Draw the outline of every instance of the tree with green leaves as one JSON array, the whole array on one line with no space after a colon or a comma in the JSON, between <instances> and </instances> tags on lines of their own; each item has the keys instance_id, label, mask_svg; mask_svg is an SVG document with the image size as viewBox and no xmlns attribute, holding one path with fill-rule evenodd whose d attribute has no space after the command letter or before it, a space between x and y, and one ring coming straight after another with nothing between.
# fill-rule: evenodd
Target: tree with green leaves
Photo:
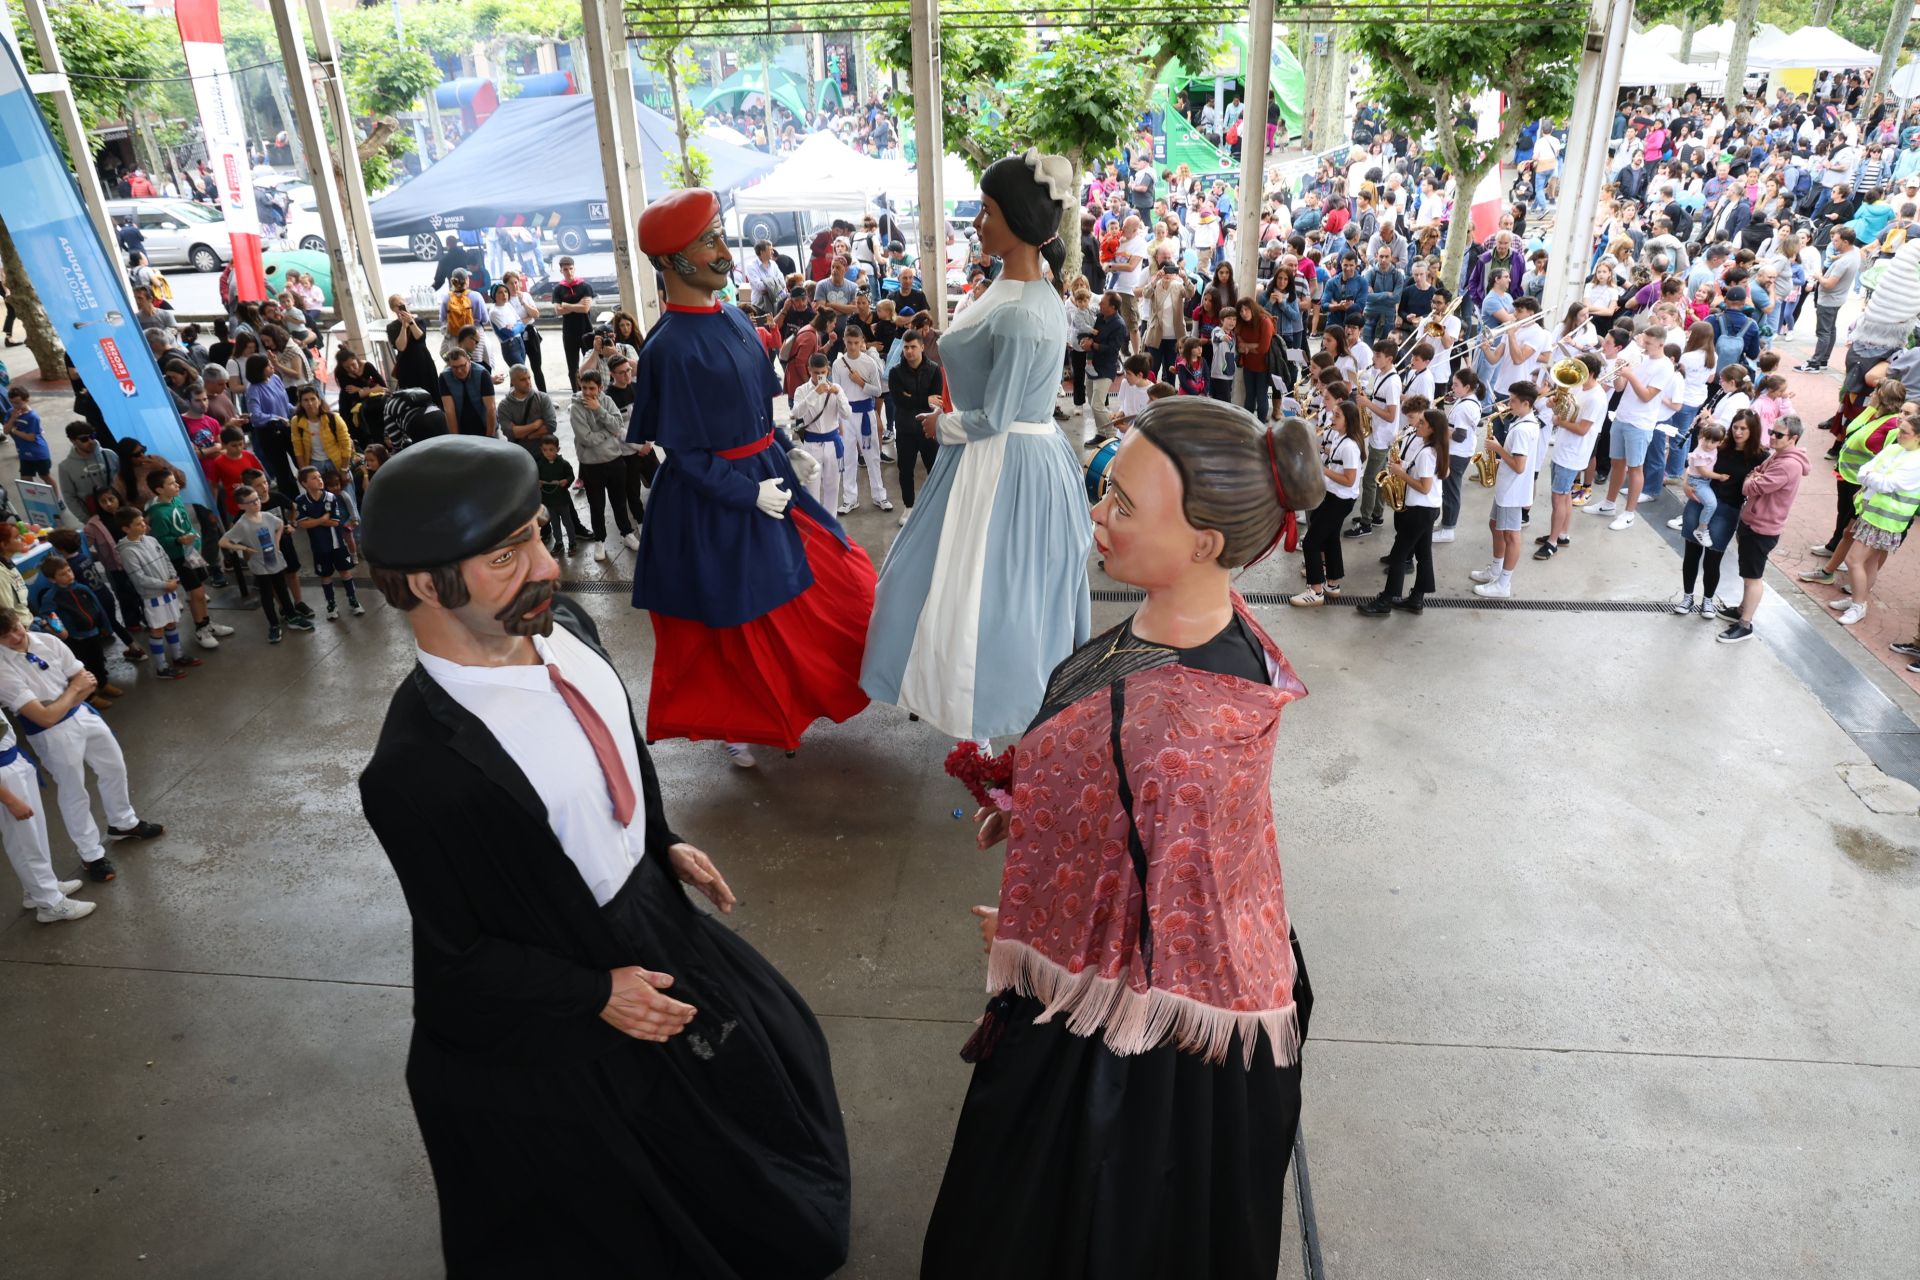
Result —
<instances>
[{"instance_id":1,"label":"tree with green leaves","mask_svg":"<svg viewBox=\"0 0 1920 1280\"><path fill-rule=\"evenodd\" d=\"M1201 67L1211 57L1214 41L1212 25L1168 22L1147 16L1068 26L1062 35L1043 45L1011 21L1023 13L1011 0L958 0L943 8L941 92L945 143L978 174L995 159L1032 146L1067 157L1073 168L1075 192L1088 163L1112 153L1135 130L1147 107L1152 84L1170 62ZM914 32L904 11L871 40L879 65L902 71L911 70ZM1064 272L1070 277L1079 270L1079 210L1067 210L1061 222L1061 240L1068 254ZM912 112L911 95L901 95L896 105ZM919 163L939 163L939 158L920 157Z\"/></svg>"},{"instance_id":2,"label":"tree with green leaves","mask_svg":"<svg viewBox=\"0 0 1920 1280\"><path fill-rule=\"evenodd\" d=\"M724 27L729 17L737 19L757 7L752 0L627 0L625 10L629 30L641 39L639 54L642 63L665 78L668 85L675 128L678 165L669 180L681 187L702 186L711 161L692 140L700 126L700 114L687 99L688 88L698 74L698 65L689 45L711 28Z\"/></svg>"},{"instance_id":3,"label":"tree with green leaves","mask_svg":"<svg viewBox=\"0 0 1920 1280\"><path fill-rule=\"evenodd\" d=\"M1555 16L1497 24L1361 23L1349 28L1348 38L1373 66L1367 93L1391 121L1417 136L1432 129L1438 155L1456 183L1457 196L1442 267L1443 280L1454 280L1473 232L1467 210L1476 188L1514 143L1525 124L1542 118L1563 119L1570 112L1584 30L1581 21ZM1497 136L1480 140L1471 103L1488 90L1505 95Z\"/></svg>"}]
</instances>

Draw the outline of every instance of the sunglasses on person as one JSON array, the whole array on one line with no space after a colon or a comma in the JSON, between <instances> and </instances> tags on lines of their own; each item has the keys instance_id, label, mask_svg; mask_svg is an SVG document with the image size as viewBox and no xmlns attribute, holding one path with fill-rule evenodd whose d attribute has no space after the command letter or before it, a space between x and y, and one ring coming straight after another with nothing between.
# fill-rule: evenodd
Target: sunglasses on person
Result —
<instances>
[{"instance_id":1,"label":"sunglasses on person","mask_svg":"<svg viewBox=\"0 0 1920 1280\"><path fill-rule=\"evenodd\" d=\"M1780 430L1769 430L1769 437L1772 439L1783 439L1788 437L1788 433Z\"/></svg>"}]
</instances>

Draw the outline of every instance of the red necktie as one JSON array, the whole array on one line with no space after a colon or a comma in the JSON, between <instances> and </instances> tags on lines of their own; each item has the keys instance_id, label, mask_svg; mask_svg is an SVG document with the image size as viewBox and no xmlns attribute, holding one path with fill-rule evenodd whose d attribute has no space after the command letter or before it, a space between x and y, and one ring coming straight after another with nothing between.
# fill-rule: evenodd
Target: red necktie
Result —
<instances>
[{"instance_id":1,"label":"red necktie","mask_svg":"<svg viewBox=\"0 0 1920 1280\"><path fill-rule=\"evenodd\" d=\"M624 828L632 821L636 802L634 787L611 734L604 721L584 695L562 675L557 665L549 663L546 667L553 685L576 719L588 740L600 765L616 819Z\"/></svg>"}]
</instances>

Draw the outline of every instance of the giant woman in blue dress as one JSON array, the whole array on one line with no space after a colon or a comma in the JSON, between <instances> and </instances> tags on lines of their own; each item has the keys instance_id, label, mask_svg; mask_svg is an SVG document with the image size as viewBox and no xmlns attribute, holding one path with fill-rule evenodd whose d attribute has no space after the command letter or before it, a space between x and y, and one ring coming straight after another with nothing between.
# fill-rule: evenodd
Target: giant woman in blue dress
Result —
<instances>
[{"instance_id":1,"label":"giant woman in blue dress","mask_svg":"<svg viewBox=\"0 0 1920 1280\"><path fill-rule=\"evenodd\" d=\"M1057 230L1073 200L1071 168L1063 158L1031 151L995 162L981 177L982 210L975 224L983 250L1001 259L1002 273L940 339L950 410L921 419L942 445L930 480L882 566L860 681L871 698L898 704L955 737L977 739L1023 732L1041 704L1049 672L1090 635L1088 568L1091 528L1080 460L1051 417L1067 333L1057 285L1042 277L1043 256L1057 282L1065 259Z\"/></svg>"}]
</instances>

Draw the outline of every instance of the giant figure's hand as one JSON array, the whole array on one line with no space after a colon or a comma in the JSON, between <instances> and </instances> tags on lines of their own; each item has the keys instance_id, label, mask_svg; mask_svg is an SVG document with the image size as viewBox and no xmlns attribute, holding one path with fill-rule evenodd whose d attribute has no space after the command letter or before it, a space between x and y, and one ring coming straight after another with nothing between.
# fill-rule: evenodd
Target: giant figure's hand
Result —
<instances>
[{"instance_id":1,"label":"giant figure's hand","mask_svg":"<svg viewBox=\"0 0 1920 1280\"><path fill-rule=\"evenodd\" d=\"M996 807L984 807L976 811L974 819L977 825L977 846L983 850L988 849L1007 839L1009 832L1008 813Z\"/></svg>"},{"instance_id":2,"label":"giant figure's hand","mask_svg":"<svg viewBox=\"0 0 1920 1280\"><path fill-rule=\"evenodd\" d=\"M690 844L678 843L669 847L668 856L676 877L707 897L721 913L730 913L737 899L707 854Z\"/></svg>"},{"instance_id":3,"label":"giant figure's hand","mask_svg":"<svg viewBox=\"0 0 1920 1280\"><path fill-rule=\"evenodd\" d=\"M684 1029L696 1012L695 1008L664 995L663 990L673 984L672 976L632 966L612 970L612 991L609 1001L598 1016L632 1038L661 1043Z\"/></svg>"},{"instance_id":4,"label":"giant figure's hand","mask_svg":"<svg viewBox=\"0 0 1920 1280\"><path fill-rule=\"evenodd\" d=\"M756 504L763 513L775 518L782 516L791 501L791 496L779 478L770 478L759 483Z\"/></svg>"},{"instance_id":5,"label":"giant figure's hand","mask_svg":"<svg viewBox=\"0 0 1920 1280\"><path fill-rule=\"evenodd\" d=\"M996 936L998 912L996 908L977 905L969 909L970 913L977 918L983 941L983 950L990 953Z\"/></svg>"},{"instance_id":6,"label":"giant figure's hand","mask_svg":"<svg viewBox=\"0 0 1920 1280\"><path fill-rule=\"evenodd\" d=\"M798 478L803 485L811 486L820 470L820 463L813 455L803 448L797 448L786 455L789 462L793 467Z\"/></svg>"}]
</instances>

